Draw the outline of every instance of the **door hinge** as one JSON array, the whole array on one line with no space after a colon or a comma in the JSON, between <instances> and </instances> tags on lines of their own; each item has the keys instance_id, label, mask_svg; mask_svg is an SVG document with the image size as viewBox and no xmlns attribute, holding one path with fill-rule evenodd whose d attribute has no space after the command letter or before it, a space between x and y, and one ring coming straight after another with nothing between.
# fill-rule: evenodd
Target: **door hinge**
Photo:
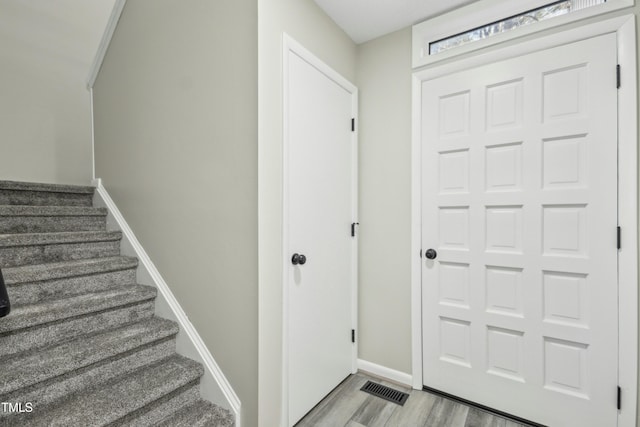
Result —
<instances>
[{"instance_id":1,"label":"door hinge","mask_svg":"<svg viewBox=\"0 0 640 427\"><path fill-rule=\"evenodd\" d=\"M354 343L355 343L355 329L352 329L351 332L351 342Z\"/></svg>"},{"instance_id":2,"label":"door hinge","mask_svg":"<svg viewBox=\"0 0 640 427\"><path fill-rule=\"evenodd\" d=\"M360 224L357 222L351 224L351 236L354 237L355 237L356 230L356 226Z\"/></svg>"},{"instance_id":3,"label":"door hinge","mask_svg":"<svg viewBox=\"0 0 640 427\"><path fill-rule=\"evenodd\" d=\"M622 393L621 388L619 385L617 388L617 409L620 410L621 410L621 395Z\"/></svg>"},{"instance_id":4,"label":"door hinge","mask_svg":"<svg viewBox=\"0 0 640 427\"><path fill-rule=\"evenodd\" d=\"M616 74L617 88L620 88L621 86L621 68L620 64L617 64L616 69Z\"/></svg>"},{"instance_id":5,"label":"door hinge","mask_svg":"<svg viewBox=\"0 0 640 427\"><path fill-rule=\"evenodd\" d=\"M619 225L617 228L617 249L621 249L621 228Z\"/></svg>"},{"instance_id":6,"label":"door hinge","mask_svg":"<svg viewBox=\"0 0 640 427\"><path fill-rule=\"evenodd\" d=\"M352 118L351 121L351 131L354 132L355 132L355 118Z\"/></svg>"},{"instance_id":7,"label":"door hinge","mask_svg":"<svg viewBox=\"0 0 640 427\"><path fill-rule=\"evenodd\" d=\"M422 257L423 251L424 250L420 249L420 254L419 255L421 259Z\"/></svg>"}]
</instances>

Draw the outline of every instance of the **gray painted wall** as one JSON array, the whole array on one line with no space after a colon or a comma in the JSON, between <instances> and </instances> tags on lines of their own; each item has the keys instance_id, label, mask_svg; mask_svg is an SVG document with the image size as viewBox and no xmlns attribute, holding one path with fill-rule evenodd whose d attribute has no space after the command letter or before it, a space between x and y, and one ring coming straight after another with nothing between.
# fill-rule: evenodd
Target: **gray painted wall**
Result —
<instances>
[{"instance_id":1,"label":"gray painted wall","mask_svg":"<svg viewBox=\"0 0 640 427\"><path fill-rule=\"evenodd\" d=\"M359 170L360 188L359 200L360 214L359 261L359 358L406 373L411 373L411 264L410 260L411 224L411 29L407 28L358 46L357 57L357 83L360 93L359 154L360 166Z\"/></svg>"},{"instance_id":2,"label":"gray painted wall","mask_svg":"<svg viewBox=\"0 0 640 427\"><path fill-rule=\"evenodd\" d=\"M93 174L90 93L85 85L89 70L115 0L99 0L91 1L65 0L47 1L1 0L0 8L0 179L89 185Z\"/></svg>"},{"instance_id":3,"label":"gray painted wall","mask_svg":"<svg viewBox=\"0 0 640 427\"><path fill-rule=\"evenodd\" d=\"M281 425L282 349L282 184L282 34L283 30L350 81L355 81L356 46L346 34L311 0L258 0L259 14L259 220L260 345L259 388L260 397L259 426L271 427Z\"/></svg>"},{"instance_id":4,"label":"gray painted wall","mask_svg":"<svg viewBox=\"0 0 640 427\"><path fill-rule=\"evenodd\" d=\"M244 426L257 426L258 373L257 178L257 4L255 0L128 0L94 89L96 141L96 175L100 178L210 350L242 402Z\"/></svg>"}]
</instances>

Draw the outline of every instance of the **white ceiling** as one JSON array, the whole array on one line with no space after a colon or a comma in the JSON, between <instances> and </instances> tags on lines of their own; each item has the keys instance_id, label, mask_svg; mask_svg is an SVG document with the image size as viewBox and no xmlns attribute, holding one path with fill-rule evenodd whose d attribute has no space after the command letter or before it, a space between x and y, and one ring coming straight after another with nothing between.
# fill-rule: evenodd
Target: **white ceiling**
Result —
<instances>
[{"instance_id":1,"label":"white ceiling","mask_svg":"<svg viewBox=\"0 0 640 427\"><path fill-rule=\"evenodd\" d=\"M477 0L314 0L357 44L362 43L433 17L473 2Z\"/></svg>"}]
</instances>

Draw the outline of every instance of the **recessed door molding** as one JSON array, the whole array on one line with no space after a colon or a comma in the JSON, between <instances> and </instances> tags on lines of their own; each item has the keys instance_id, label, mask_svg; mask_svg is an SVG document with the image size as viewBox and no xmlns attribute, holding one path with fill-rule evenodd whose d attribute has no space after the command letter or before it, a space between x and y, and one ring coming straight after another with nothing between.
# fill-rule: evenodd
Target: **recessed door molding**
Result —
<instances>
[{"instance_id":1,"label":"recessed door molding","mask_svg":"<svg viewBox=\"0 0 640 427\"><path fill-rule=\"evenodd\" d=\"M637 106L635 16L625 15L495 50L471 57L461 57L456 61L413 73L412 202L412 365L413 387L419 389L423 387L422 276L420 251L428 248L421 248L422 222L421 202L422 156L422 133L421 128L422 90L423 82L453 73L594 37L601 35L615 33L617 37L617 52L618 62L621 67L621 86L618 92L618 223L621 228L622 245L618 255L619 296L618 383L622 390L621 409L618 413L618 426L635 426L637 409L638 347L638 260L638 219L637 204L638 200L637 141Z\"/></svg>"}]
</instances>

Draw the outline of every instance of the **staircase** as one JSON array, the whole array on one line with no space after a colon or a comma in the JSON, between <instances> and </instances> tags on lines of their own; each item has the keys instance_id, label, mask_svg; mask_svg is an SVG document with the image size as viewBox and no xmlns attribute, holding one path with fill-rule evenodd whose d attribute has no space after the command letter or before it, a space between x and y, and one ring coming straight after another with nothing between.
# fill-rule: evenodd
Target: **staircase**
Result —
<instances>
[{"instance_id":1,"label":"staircase","mask_svg":"<svg viewBox=\"0 0 640 427\"><path fill-rule=\"evenodd\" d=\"M136 284L137 259L120 256L121 232L106 231L106 209L92 207L94 188L86 187L0 181L0 266L11 303L11 314L0 319L0 426L200 426L234 426L232 413L199 398L199 382L204 370L201 365L176 353L174 344L179 325L154 315L155 288Z\"/></svg>"}]
</instances>

